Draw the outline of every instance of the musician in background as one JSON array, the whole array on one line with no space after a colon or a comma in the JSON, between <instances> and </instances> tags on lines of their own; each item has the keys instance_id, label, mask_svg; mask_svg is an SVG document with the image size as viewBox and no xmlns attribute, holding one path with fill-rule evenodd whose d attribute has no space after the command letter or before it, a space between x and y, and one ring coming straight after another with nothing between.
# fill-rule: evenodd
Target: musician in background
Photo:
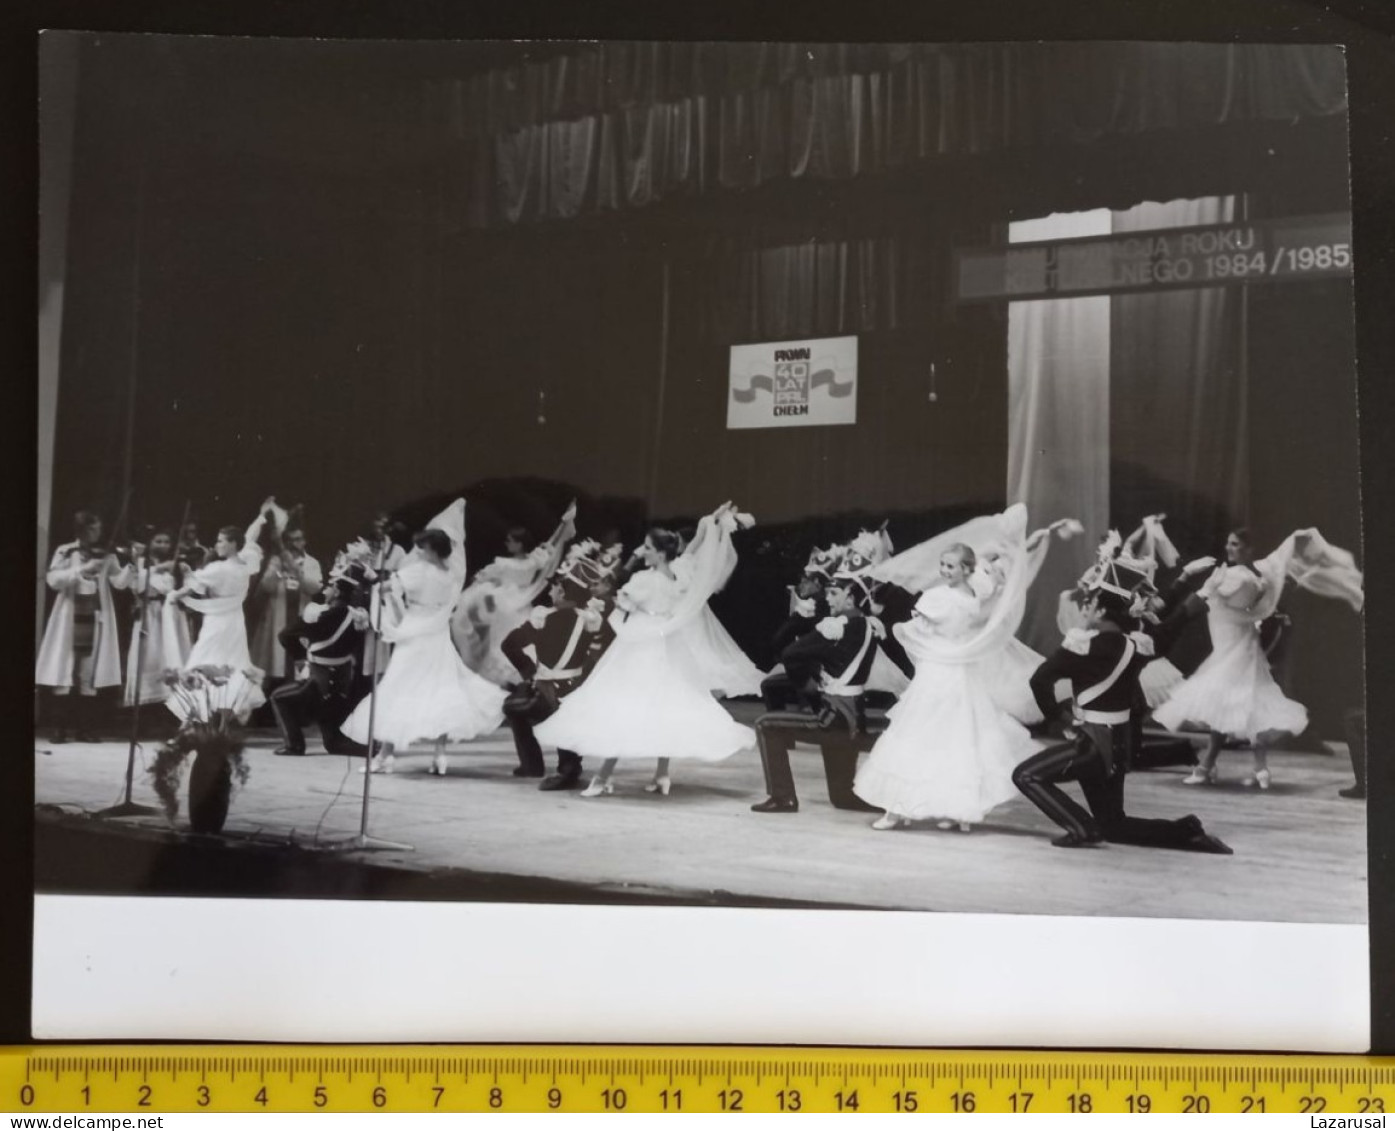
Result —
<instances>
[{"instance_id":1,"label":"musician in background","mask_svg":"<svg viewBox=\"0 0 1395 1131\"><path fill-rule=\"evenodd\" d=\"M112 580L120 568L117 558L102 545L103 522L95 512L82 510L74 518L75 539L56 548L46 574L47 586L56 593L36 662L35 686L50 688L54 713L51 742L62 743L73 737L82 742L99 742L100 716L97 696L101 690L122 685L120 646L112 593Z\"/></svg>"},{"instance_id":2,"label":"musician in background","mask_svg":"<svg viewBox=\"0 0 1395 1131\"><path fill-rule=\"evenodd\" d=\"M269 528L271 553L267 557L265 566L253 589L249 618L251 626L249 645L252 664L266 673L268 686L274 687L292 677L287 654L279 637L286 628L300 619L305 609L319 594L323 585L323 573L319 562L306 552L306 538L302 525L274 503L270 510L272 518Z\"/></svg>"}]
</instances>

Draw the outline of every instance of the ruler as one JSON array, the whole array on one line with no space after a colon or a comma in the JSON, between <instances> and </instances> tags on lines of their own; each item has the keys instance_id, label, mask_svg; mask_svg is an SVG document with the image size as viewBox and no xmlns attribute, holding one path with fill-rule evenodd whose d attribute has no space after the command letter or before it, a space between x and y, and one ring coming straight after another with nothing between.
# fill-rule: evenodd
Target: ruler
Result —
<instances>
[{"instance_id":1,"label":"ruler","mask_svg":"<svg viewBox=\"0 0 1395 1131\"><path fill-rule=\"evenodd\" d=\"M618 1046L315 1046L215 1045L57 1046L0 1049L0 1110L11 1113L312 1112L791 1112L1330 1113L1378 1116L1395 1110L1395 1058L817 1048Z\"/></svg>"}]
</instances>

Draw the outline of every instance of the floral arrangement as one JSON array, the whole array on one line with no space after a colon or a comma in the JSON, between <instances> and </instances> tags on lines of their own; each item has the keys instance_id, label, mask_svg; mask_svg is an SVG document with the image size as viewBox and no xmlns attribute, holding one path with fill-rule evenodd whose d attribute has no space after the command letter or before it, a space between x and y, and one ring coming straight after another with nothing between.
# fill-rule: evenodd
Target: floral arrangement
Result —
<instances>
[{"instance_id":1,"label":"floral arrangement","mask_svg":"<svg viewBox=\"0 0 1395 1131\"><path fill-rule=\"evenodd\" d=\"M163 681L169 689L168 704L181 719L180 731L159 750L149 774L167 816L172 820L179 810L178 796L182 767L189 755L195 753L217 766L217 777L222 777L225 765L227 784L245 785L250 772L244 758L242 723L260 699L260 688L253 678L257 673L248 673L226 666L205 665L185 670L167 669ZM194 810L193 788L191 784L191 818Z\"/></svg>"}]
</instances>

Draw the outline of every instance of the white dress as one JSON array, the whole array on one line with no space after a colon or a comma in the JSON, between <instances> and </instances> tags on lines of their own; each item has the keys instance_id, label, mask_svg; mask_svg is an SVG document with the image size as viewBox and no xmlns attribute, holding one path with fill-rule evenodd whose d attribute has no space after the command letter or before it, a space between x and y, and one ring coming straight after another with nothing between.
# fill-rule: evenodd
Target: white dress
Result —
<instances>
[{"instance_id":1,"label":"white dress","mask_svg":"<svg viewBox=\"0 0 1395 1131\"><path fill-rule=\"evenodd\" d=\"M1157 722L1175 732L1187 723L1219 733L1252 741L1266 733L1298 734L1307 728L1308 714L1304 706L1284 696L1273 678L1261 642L1255 611L1265 599L1270 582L1248 566L1219 566L1200 592L1208 602L1208 623L1213 650L1192 675L1173 689L1169 698L1153 712Z\"/></svg>"},{"instance_id":2,"label":"white dress","mask_svg":"<svg viewBox=\"0 0 1395 1131\"><path fill-rule=\"evenodd\" d=\"M235 557L213 561L195 572L185 585L200 596L184 598L184 604L204 617L198 635L184 667L227 666L239 671L252 670L243 605L252 582L260 569L262 555L252 530Z\"/></svg>"},{"instance_id":3,"label":"white dress","mask_svg":"<svg viewBox=\"0 0 1395 1131\"><path fill-rule=\"evenodd\" d=\"M429 524L452 537L452 555L444 568L412 554L390 582L402 606L401 616L383 625L383 636L395 646L378 688L374 716L374 740L390 743L399 750L415 742L435 740L442 736L464 741L495 730L502 722L505 691L466 668L450 638L450 616L461 591L464 574L463 531L463 501ZM367 744L371 697L364 696L342 727L343 733L359 744Z\"/></svg>"},{"instance_id":4,"label":"white dress","mask_svg":"<svg viewBox=\"0 0 1395 1131\"><path fill-rule=\"evenodd\" d=\"M1026 730L994 701L993 676L1001 654L955 663L950 649L937 649L935 644L970 640L984 623L979 597L957 588L939 587L925 592L916 604L919 618L895 628L915 666L915 674L905 695L889 713L890 724L855 777L854 791L867 802L910 819L938 818L966 822L980 821L989 810L1018 795L1010 776L1018 764L1037 749Z\"/></svg>"},{"instance_id":5,"label":"white dress","mask_svg":"<svg viewBox=\"0 0 1395 1131\"><path fill-rule=\"evenodd\" d=\"M147 567L142 561L112 578L113 587L130 589L138 606L144 601L144 615L138 618L129 645L123 705L132 706L138 699L141 704L164 702L168 694L163 673L168 669L184 669L191 647L187 630L187 619L177 604L167 604L166 598L175 586L173 571Z\"/></svg>"},{"instance_id":6,"label":"white dress","mask_svg":"<svg viewBox=\"0 0 1395 1131\"><path fill-rule=\"evenodd\" d=\"M534 602L543 590L555 565L552 547L544 543L520 558L499 557L481 570L461 596L451 620L451 635L457 649L468 668L496 684L516 683L520 677L502 652L502 641L528 619Z\"/></svg>"},{"instance_id":7,"label":"white dress","mask_svg":"<svg viewBox=\"0 0 1395 1131\"><path fill-rule=\"evenodd\" d=\"M637 572L619 591L611 621L617 636L586 681L563 701L558 712L534 729L539 742L594 757L623 759L666 758L719 761L756 744L753 730L735 722L713 697L713 678L727 679L711 654L701 659L694 654L693 641L707 639L703 618L708 596L726 580L735 561L728 533L709 515L686 556L673 563L675 577L650 568Z\"/></svg>"}]
</instances>

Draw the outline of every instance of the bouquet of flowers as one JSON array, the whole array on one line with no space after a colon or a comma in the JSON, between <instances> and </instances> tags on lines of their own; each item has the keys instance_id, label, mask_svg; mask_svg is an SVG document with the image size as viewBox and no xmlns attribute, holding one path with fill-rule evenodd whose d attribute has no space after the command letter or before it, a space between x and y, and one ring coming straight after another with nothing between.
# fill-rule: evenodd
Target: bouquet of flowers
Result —
<instances>
[{"instance_id":1,"label":"bouquet of flowers","mask_svg":"<svg viewBox=\"0 0 1395 1131\"><path fill-rule=\"evenodd\" d=\"M246 783L249 771L243 756L242 723L261 697L255 675L226 666L205 665L185 670L167 670L163 679L169 690L168 705L181 720L180 730L160 750L149 773L167 816L172 820L178 812L178 792L182 767L189 754L197 754L190 790L190 820L197 831L215 831L223 825L234 780L240 786Z\"/></svg>"}]
</instances>

